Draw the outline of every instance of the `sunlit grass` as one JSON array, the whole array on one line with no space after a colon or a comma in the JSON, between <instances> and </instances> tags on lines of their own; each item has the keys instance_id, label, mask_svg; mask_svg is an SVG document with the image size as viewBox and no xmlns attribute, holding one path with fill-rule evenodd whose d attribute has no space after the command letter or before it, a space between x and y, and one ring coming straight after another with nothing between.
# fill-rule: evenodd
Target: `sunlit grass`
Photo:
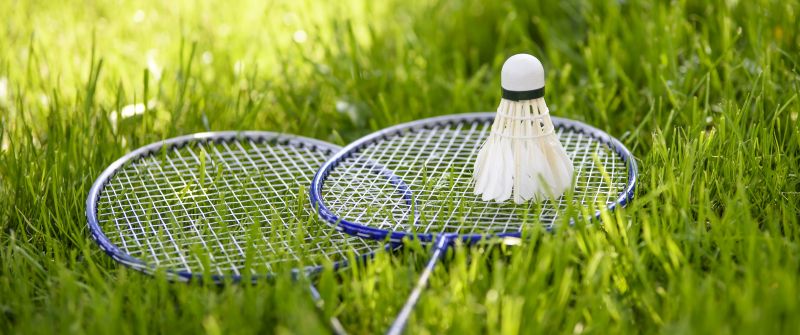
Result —
<instances>
[{"instance_id":1,"label":"sunlit grass","mask_svg":"<svg viewBox=\"0 0 800 335\"><path fill-rule=\"evenodd\" d=\"M0 32L0 333L139 333L324 332L326 322L316 314L305 286L285 276L265 285L177 285L127 269L110 260L88 237L84 215L86 194L92 182L105 167L128 151L160 139L206 130L251 129L283 131L343 144L379 128L427 116L495 109L499 96L499 68L508 55L524 51L540 56L547 70L548 104L553 115L581 120L608 132L631 148L642 169L635 202L623 211L604 214L604 226L582 224L550 233L533 228L522 246L461 248L436 270L408 329L422 333L790 333L799 328L800 298L800 124L800 39L797 1L640 2L636 1L547 2L421 1L302 2L140 2L2 1ZM353 333L384 332L403 302L428 254L415 244L397 255L381 254L374 261L339 272L324 271L316 282L326 302L325 314L338 316Z\"/></svg>"}]
</instances>

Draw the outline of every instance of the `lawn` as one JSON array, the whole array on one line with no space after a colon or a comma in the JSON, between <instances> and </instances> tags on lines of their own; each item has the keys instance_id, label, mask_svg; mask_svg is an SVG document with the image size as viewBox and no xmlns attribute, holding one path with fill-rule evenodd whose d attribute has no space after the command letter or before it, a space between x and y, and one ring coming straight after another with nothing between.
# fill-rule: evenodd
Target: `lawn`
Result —
<instances>
[{"instance_id":1,"label":"lawn","mask_svg":"<svg viewBox=\"0 0 800 335\"><path fill-rule=\"evenodd\" d=\"M499 72L504 59L524 51L540 57L547 71L547 99L553 115L584 121L620 139L635 155L641 171L634 202L626 209L605 215L603 223L559 228L550 233L534 229L521 246L460 248L438 267L409 324L410 333L596 333L795 333L800 327L800 39L800 4L796 1L476 1L105 1L5 1L0 2L0 229L0 333L91 333L114 334L173 333L314 333L328 331L304 286L283 275L269 283L213 285L172 283L125 268L107 257L90 238L86 227L85 202L91 183L110 163L136 147L170 137L208 130L265 130L294 133L342 145L381 128L429 116L495 110L500 99ZM415 245L395 254L380 253L371 262L333 273L329 267L314 281L326 301L324 315L338 317L350 333L381 333L390 325L426 261L427 253Z\"/></svg>"}]
</instances>

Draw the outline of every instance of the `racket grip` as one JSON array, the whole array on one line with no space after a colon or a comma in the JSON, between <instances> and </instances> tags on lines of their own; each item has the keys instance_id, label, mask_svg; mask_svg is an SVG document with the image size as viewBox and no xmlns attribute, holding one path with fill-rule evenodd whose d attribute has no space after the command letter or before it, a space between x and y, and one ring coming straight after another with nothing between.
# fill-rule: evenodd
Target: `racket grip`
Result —
<instances>
[{"instance_id":1,"label":"racket grip","mask_svg":"<svg viewBox=\"0 0 800 335\"><path fill-rule=\"evenodd\" d=\"M451 238L447 235L443 235L438 238L432 255L412 292L390 328L386 334L389 335L401 335L403 332L411 313L419 299L423 290L424 290L435 266L445 253L450 243Z\"/></svg>"}]
</instances>

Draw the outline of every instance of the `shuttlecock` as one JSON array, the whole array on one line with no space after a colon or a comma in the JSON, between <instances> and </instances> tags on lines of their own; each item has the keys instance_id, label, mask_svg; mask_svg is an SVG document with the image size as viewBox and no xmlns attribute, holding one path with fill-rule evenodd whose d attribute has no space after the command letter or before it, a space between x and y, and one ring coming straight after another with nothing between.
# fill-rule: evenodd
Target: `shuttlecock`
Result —
<instances>
[{"instance_id":1,"label":"shuttlecock","mask_svg":"<svg viewBox=\"0 0 800 335\"><path fill-rule=\"evenodd\" d=\"M518 54L509 58L503 65L501 75L502 97L490 134L478 154L474 167L475 195L482 195L483 200L501 202L513 197L514 202L519 204L531 200L536 201L559 197L572 186L573 165L557 136L544 99L544 70L540 60L528 54Z\"/></svg>"}]
</instances>

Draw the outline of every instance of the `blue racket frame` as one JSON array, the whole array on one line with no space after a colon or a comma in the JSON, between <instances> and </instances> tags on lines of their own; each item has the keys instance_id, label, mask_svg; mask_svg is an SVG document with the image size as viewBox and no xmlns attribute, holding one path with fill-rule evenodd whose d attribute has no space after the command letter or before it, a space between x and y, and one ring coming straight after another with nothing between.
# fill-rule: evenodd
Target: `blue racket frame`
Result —
<instances>
[{"instance_id":1,"label":"blue racket frame","mask_svg":"<svg viewBox=\"0 0 800 335\"><path fill-rule=\"evenodd\" d=\"M447 126L466 121L471 122L489 122L493 121L495 113L491 112L449 115L430 118L410 122L384 129L366 136L348 145L323 164L312 180L309 195L312 206L317 209L319 216L327 222L336 226L339 230L352 235L379 240L388 240L399 244L405 238L418 239L422 242L430 242L436 239L437 234L429 233L415 233L391 231L371 227L339 217L328 208L322 197L322 190L325 178L342 162L358 152L363 148L397 134L421 128L430 128L436 126ZM628 171L627 185L618 198L607 206L607 210L612 211L616 208L626 206L634 197L636 180L638 175L638 167L632 154L619 140L596 128L577 121L564 118L552 117L553 124L557 128L562 128L585 134L598 141L607 145L622 158L627 165ZM412 197L410 188L398 177L376 162L374 168L396 186L406 200L410 202ZM488 236L481 234L457 234L464 242L471 243L479 241ZM519 232L487 235L493 237L521 237ZM594 217L599 219L601 211L597 210ZM415 221L420 219L415 216Z\"/></svg>"},{"instance_id":2,"label":"blue racket frame","mask_svg":"<svg viewBox=\"0 0 800 335\"><path fill-rule=\"evenodd\" d=\"M325 162L313 178L309 193L310 201L322 219L348 234L378 240L388 240L393 243L400 243L405 239L417 239L423 243L434 242L433 253L415 288L387 334L401 334L413 308L435 266L451 245L458 240L468 245L473 244L488 238L521 238L521 232L511 232L495 234L419 233L386 230L372 227L340 217L331 211L323 199L322 194L324 181L338 165L372 144L380 142L396 135L420 129L451 126L461 123L493 122L496 112L482 112L441 116L414 121L391 127L368 135L348 145ZM596 141L606 145L623 159L626 164L628 173L626 186L615 200L607 205L606 210L612 211L618 207L625 207L634 197L638 168L633 155L620 141L601 130L578 121L552 116L553 126L587 135ZM397 189L410 206L413 198L410 189L403 180L374 161L373 170L388 179ZM599 220L602 211L598 209L592 219ZM414 224L418 222L419 216L414 212ZM570 225L574 224L574 220L570 218Z\"/></svg>"},{"instance_id":3,"label":"blue racket frame","mask_svg":"<svg viewBox=\"0 0 800 335\"><path fill-rule=\"evenodd\" d=\"M233 141L237 139L246 138L256 142L275 141L284 144L300 147L308 147L319 150L329 154L340 151L341 147L322 141L300 136L264 131L223 131L219 132L204 132L172 138L153 143L137 149L125 155L114 162L103 171L93 184L88 194L86 202L86 216L90 235L96 243L106 254L117 262L135 270L151 275L159 270L163 270L168 280L184 282L205 280L205 274L185 271L178 271L168 268L161 269L138 258L133 257L123 251L108 238L99 223L97 215L97 203L105 186L124 165L131 161L156 155L165 150L180 148L189 143L208 142L220 143ZM241 282L244 276L235 274L228 275L212 274L208 278L216 283L221 283L227 280L234 282ZM308 276L315 274L322 270L322 266L308 266L292 270L292 276L296 278L302 274ZM250 275L251 280L255 282L274 277L270 272L262 275ZM343 260L332 263L334 270L348 266L347 260ZM375 251L357 256L359 260L365 260L374 256ZM394 247L388 243L382 250L389 250ZM312 286L312 294L319 295Z\"/></svg>"},{"instance_id":4,"label":"blue racket frame","mask_svg":"<svg viewBox=\"0 0 800 335\"><path fill-rule=\"evenodd\" d=\"M227 281L238 283L243 281L244 276L237 274L212 274L208 277L204 274L165 268L160 269L155 265L130 255L123 251L108 238L100 225L97 212L98 208L97 203L100 198L107 183L114 178L115 174L129 162L159 154L164 150L170 150L180 148L190 143L205 143L212 142L216 143L229 142L239 139L248 139L258 143L266 141L272 141L301 148L306 147L321 151L329 155L340 150L340 147L326 142L310 138L293 135L263 131L225 131L199 133L177 137L153 143L132 151L115 161L104 170L92 185L86 201L86 216L90 235L99 247L110 257L117 262L129 268L151 275L157 271L163 270L167 280L175 282L200 282L208 278L213 282L220 285ZM291 275L294 280L315 275L324 268L320 265L316 265L292 270ZM389 251L398 246L386 243L383 247L364 254L357 255L357 261L365 261L373 257L378 250ZM318 290L311 284L307 284L311 297L321 312L323 301ZM331 329L335 334L348 334L337 318L333 317L329 320ZM270 273L250 275L251 283L274 278L274 274ZM349 265L348 260L340 260L332 263L334 271Z\"/></svg>"}]
</instances>

